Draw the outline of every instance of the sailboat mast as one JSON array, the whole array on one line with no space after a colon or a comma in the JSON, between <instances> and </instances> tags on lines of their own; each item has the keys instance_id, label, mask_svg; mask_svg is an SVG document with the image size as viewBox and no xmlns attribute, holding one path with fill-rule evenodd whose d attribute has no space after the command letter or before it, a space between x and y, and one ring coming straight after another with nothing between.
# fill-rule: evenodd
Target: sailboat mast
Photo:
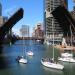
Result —
<instances>
[{"instance_id":1,"label":"sailboat mast","mask_svg":"<svg viewBox=\"0 0 75 75\"><path fill-rule=\"evenodd\" d=\"M53 61L54 61L54 22L53 19L52 19L52 32L53 33L52 36L53 36ZM54 0L53 0L53 8L54 8ZM53 18L53 17L52 18Z\"/></svg>"},{"instance_id":2,"label":"sailboat mast","mask_svg":"<svg viewBox=\"0 0 75 75\"><path fill-rule=\"evenodd\" d=\"M71 47L72 45L72 31L71 26L70 24L70 28L71 36Z\"/></svg>"},{"instance_id":3,"label":"sailboat mast","mask_svg":"<svg viewBox=\"0 0 75 75\"><path fill-rule=\"evenodd\" d=\"M53 47L53 62L54 60L54 28L53 23L54 25L53 20L52 18L52 31L53 35L52 33L53 39L53 44L52 49Z\"/></svg>"},{"instance_id":4,"label":"sailboat mast","mask_svg":"<svg viewBox=\"0 0 75 75\"><path fill-rule=\"evenodd\" d=\"M24 55L24 36L23 38L23 57Z\"/></svg>"}]
</instances>

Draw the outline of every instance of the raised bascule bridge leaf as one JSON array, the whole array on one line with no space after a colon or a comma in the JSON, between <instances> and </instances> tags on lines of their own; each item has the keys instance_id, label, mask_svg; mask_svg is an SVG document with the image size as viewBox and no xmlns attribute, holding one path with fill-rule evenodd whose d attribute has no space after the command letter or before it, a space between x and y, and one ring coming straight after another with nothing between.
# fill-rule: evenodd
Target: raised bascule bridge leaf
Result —
<instances>
[{"instance_id":1,"label":"raised bascule bridge leaf","mask_svg":"<svg viewBox=\"0 0 75 75\"><path fill-rule=\"evenodd\" d=\"M24 12L22 8L21 8L13 14L2 26L1 28L0 26L0 46L2 44L5 36L9 31L19 20L23 18L23 12Z\"/></svg>"},{"instance_id":2,"label":"raised bascule bridge leaf","mask_svg":"<svg viewBox=\"0 0 75 75\"><path fill-rule=\"evenodd\" d=\"M67 37L67 33L70 37L71 36L70 27L71 26L73 34L75 31L75 21L70 13L65 7L60 5L61 6L59 6L54 10L52 12L53 17L57 20L61 27L63 31L65 37L66 35Z\"/></svg>"}]
</instances>

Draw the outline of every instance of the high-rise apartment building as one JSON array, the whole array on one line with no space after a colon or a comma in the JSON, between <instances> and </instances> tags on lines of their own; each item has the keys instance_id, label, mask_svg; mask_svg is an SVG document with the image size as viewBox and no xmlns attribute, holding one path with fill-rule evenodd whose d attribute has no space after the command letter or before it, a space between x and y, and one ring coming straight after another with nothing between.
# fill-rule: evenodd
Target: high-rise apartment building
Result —
<instances>
[{"instance_id":1,"label":"high-rise apartment building","mask_svg":"<svg viewBox=\"0 0 75 75\"><path fill-rule=\"evenodd\" d=\"M8 17L2 16L2 6L0 2L0 28L8 19Z\"/></svg>"},{"instance_id":2,"label":"high-rise apartment building","mask_svg":"<svg viewBox=\"0 0 75 75\"><path fill-rule=\"evenodd\" d=\"M0 16L2 16L2 6L0 2Z\"/></svg>"},{"instance_id":3,"label":"high-rise apartment building","mask_svg":"<svg viewBox=\"0 0 75 75\"><path fill-rule=\"evenodd\" d=\"M71 14L74 20L75 20L75 5L73 8L73 11L71 11Z\"/></svg>"},{"instance_id":4,"label":"high-rise apartment building","mask_svg":"<svg viewBox=\"0 0 75 75\"><path fill-rule=\"evenodd\" d=\"M29 37L29 26L27 25L22 25L22 26L20 30L21 36L24 37Z\"/></svg>"},{"instance_id":5,"label":"high-rise apartment building","mask_svg":"<svg viewBox=\"0 0 75 75\"><path fill-rule=\"evenodd\" d=\"M62 5L66 7L67 9L68 7L68 0L60 0L62 1Z\"/></svg>"},{"instance_id":6,"label":"high-rise apartment building","mask_svg":"<svg viewBox=\"0 0 75 75\"><path fill-rule=\"evenodd\" d=\"M71 14L74 20L75 20L75 7L74 5L72 12L71 10ZM75 32L73 31L74 36L75 36Z\"/></svg>"},{"instance_id":7,"label":"high-rise apartment building","mask_svg":"<svg viewBox=\"0 0 75 75\"><path fill-rule=\"evenodd\" d=\"M39 22L36 26L36 28L34 28L33 35L33 37L38 38L43 38L44 34L42 27L42 24L40 23Z\"/></svg>"},{"instance_id":8,"label":"high-rise apartment building","mask_svg":"<svg viewBox=\"0 0 75 75\"><path fill-rule=\"evenodd\" d=\"M4 19L1 15L0 17L0 28L2 26L4 22Z\"/></svg>"},{"instance_id":9,"label":"high-rise apartment building","mask_svg":"<svg viewBox=\"0 0 75 75\"><path fill-rule=\"evenodd\" d=\"M8 17L6 17L0 16L0 28L8 19Z\"/></svg>"},{"instance_id":10,"label":"high-rise apartment building","mask_svg":"<svg viewBox=\"0 0 75 75\"><path fill-rule=\"evenodd\" d=\"M44 20L45 24L44 22L45 26L44 24L45 34L45 40L50 40L51 39L52 40L53 33L54 31L54 36L56 40L57 40L61 39L59 38L62 37L63 33L61 28L59 24L56 20L56 18L55 20L51 13L54 9L60 5L62 5L66 7L67 9L67 0L45 0L45 4L44 8L45 6L44 13Z\"/></svg>"}]
</instances>

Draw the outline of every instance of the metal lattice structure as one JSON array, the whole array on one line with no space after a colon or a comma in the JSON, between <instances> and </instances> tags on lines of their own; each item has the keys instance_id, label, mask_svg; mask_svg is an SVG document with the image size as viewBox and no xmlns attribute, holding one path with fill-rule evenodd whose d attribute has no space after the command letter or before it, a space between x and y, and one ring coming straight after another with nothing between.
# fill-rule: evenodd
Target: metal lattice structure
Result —
<instances>
[{"instance_id":1,"label":"metal lattice structure","mask_svg":"<svg viewBox=\"0 0 75 75\"><path fill-rule=\"evenodd\" d=\"M65 6L66 9L67 7L67 0L66 1L64 0L45 0L45 10L44 15L45 19L44 17L45 24L44 22L45 26L44 24L45 32L45 36L47 39L50 38L48 39L52 38L53 33L52 35L53 32L54 32L56 38L58 39L60 39L62 37L63 33L62 29L58 22L56 20L51 13L54 9L55 9L60 5ZM52 31L52 20L53 22L53 29L54 31ZM60 38L58 38L58 37L59 37Z\"/></svg>"},{"instance_id":2,"label":"metal lattice structure","mask_svg":"<svg viewBox=\"0 0 75 75\"><path fill-rule=\"evenodd\" d=\"M5 36L14 25L22 18L23 18L23 9L21 8L16 12L14 12L16 13L12 15L2 26L1 28L0 26L0 43L1 45Z\"/></svg>"}]
</instances>

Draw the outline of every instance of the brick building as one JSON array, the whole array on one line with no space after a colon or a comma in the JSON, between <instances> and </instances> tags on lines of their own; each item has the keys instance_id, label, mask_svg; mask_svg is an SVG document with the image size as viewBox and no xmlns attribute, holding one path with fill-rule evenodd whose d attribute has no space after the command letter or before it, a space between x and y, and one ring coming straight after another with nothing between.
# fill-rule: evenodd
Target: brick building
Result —
<instances>
[{"instance_id":1,"label":"brick building","mask_svg":"<svg viewBox=\"0 0 75 75\"><path fill-rule=\"evenodd\" d=\"M41 23L38 23L36 27L33 32L34 35L32 36L38 38L43 38L44 36L44 32L43 32Z\"/></svg>"}]
</instances>

